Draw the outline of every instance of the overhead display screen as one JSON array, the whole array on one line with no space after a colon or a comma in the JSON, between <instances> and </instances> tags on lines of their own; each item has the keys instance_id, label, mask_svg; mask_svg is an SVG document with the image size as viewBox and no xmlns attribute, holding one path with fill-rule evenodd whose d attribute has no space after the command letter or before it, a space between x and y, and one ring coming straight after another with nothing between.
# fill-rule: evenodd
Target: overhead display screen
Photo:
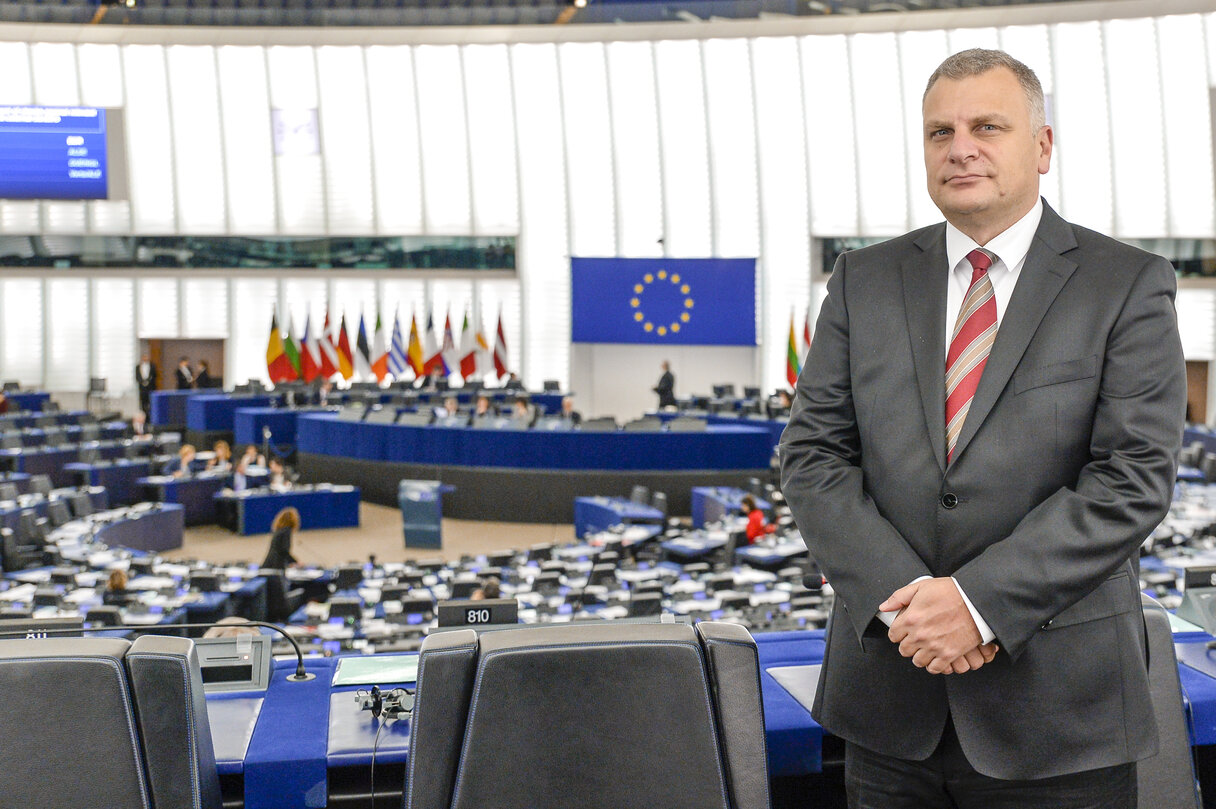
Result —
<instances>
[{"instance_id":1,"label":"overhead display screen","mask_svg":"<svg viewBox=\"0 0 1216 809\"><path fill-rule=\"evenodd\" d=\"M0 199L99 200L112 198L109 185L107 110L95 108L20 106L0 106Z\"/></svg>"}]
</instances>

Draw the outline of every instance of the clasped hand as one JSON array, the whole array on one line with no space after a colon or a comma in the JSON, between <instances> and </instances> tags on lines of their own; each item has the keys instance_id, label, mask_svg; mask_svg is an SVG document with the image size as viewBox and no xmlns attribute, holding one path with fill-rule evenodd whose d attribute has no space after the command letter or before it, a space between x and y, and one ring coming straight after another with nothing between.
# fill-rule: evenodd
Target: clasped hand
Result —
<instances>
[{"instance_id":1,"label":"clasped hand","mask_svg":"<svg viewBox=\"0 0 1216 809\"><path fill-rule=\"evenodd\" d=\"M878 609L885 611L900 610L887 632L890 640L899 645L900 654L912 659L913 664L933 674L959 674L978 669L993 659L998 648L995 643L983 644L980 633L952 578L940 577L917 581L895 591Z\"/></svg>"}]
</instances>

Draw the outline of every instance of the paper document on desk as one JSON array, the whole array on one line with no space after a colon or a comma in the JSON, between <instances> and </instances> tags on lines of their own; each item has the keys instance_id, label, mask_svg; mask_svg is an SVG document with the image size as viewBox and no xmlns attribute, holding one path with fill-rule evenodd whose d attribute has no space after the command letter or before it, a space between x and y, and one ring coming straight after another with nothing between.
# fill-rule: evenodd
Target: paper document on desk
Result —
<instances>
[{"instance_id":1,"label":"paper document on desk","mask_svg":"<svg viewBox=\"0 0 1216 809\"><path fill-rule=\"evenodd\" d=\"M377 685L411 683L416 682L419 657L415 655L374 655L340 658L332 682L332 686L356 685Z\"/></svg>"}]
</instances>

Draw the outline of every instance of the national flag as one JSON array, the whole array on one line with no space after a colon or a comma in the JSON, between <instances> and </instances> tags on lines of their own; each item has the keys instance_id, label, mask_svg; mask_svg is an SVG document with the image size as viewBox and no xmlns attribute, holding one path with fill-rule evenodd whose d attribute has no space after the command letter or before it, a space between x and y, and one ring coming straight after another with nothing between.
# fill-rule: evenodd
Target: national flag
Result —
<instances>
[{"instance_id":1,"label":"national flag","mask_svg":"<svg viewBox=\"0 0 1216 809\"><path fill-rule=\"evenodd\" d=\"M417 323L416 314L411 313L411 328L408 343L406 357L407 362L416 377L420 377L424 374L425 366L425 360Z\"/></svg>"},{"instance_id":2,"label":"national flag","mask_svg":"<svg viewBox=\"0 0 1216 809\"><path fill-rule=\"evenodd\" d=\"M294 325L292 316L289 312L288 328L283 342L284 352L288 358L294 371L294 375L293 379L299 379L301 376L301 364L299 348L296 340L294 336Z\"/></svg>"},{"instance_id":3,"label":"national flag","mask_svg":"<svg viewBox=\"0 0 1216 809\"><path fill-rule=\"evenodd\" d=\"M373 338L371 360L371 369L378 381L383 382L389 371L389 355L385 345L385 339L380 315L378 311Z\"/></svg>"},{"instance_id":4,"label":"national flag","mask_svg":"<svg viewBox=\"0 0 1216 809\"><path fill-rule=\"evenodd\" d=\"M320 359L319 372L321 377L328 379L338 372L339 366L339 358L335 342L333 338L328 306L327 306L322 334L318 342L320 350Z\"/></svg>"},{"instance_id":5,"label":"national flag","mask_svg":"<svg viewBox=\"0 0 1216 809\"><path fill-rule=\"evenodd\" d=\"M360 379L367 379L372 376L370 350L363 314L361 312L356 340L356 349L353 359L355 370Z\"/></svg>"},{"instance_id":6,"label":"national flag","mask_svg":"<svg viewBox=\"0 0 1216 809\"><path fill-rule=\"evenodd\" d=\"M395 379L403 378L407 364L405 344L402 336L399 319L399 311L395 311L393 328L388 355L388 369Z\"/></svg>"},{"instance_id":7,"label":"national flag","mask_svg":"<svg viewBox=\"0 0 1216 809\"><path fill-rule=\"evenodd\" d=\"M451 324L450 310L446 318L443 340L441 351L445 368L449 374L459 367L460 363L460 356L457 350Z\"/></svg>"},{"instance_id":8,"label":"national flag","mask_svg":"<svg viewBox=\"0 0 1216 809\"><path fill-rule=\"evenodd\" d=\"M502 312L500 306L495 344L493 351L493 360L495 372L499 378L505 377L508 373L507 364L507 349L502 319Z\"/></svg>"},{"instance_id":9,"label":"national flag","mask_svg":"<svg viewBox=\"0 0 1216 809\"><path fill-rule=\"evenodd\" d=\"M467 382L475 376L477 371L477 345L473 330L470 323L468 310L466 310L461 334L459 367L461 375Z\"/></svg>"},{"instance_id":10,"label":"national flag","mask_svg":"<svg viewBox=\"0 0 1216 809\"><path fill-rule=\"evenodd\" d=\"M290 361L285 353L281 334L278 327L276 314L272 313L272 321L267 345L266 358L268 374L272 383L288 381L294 378L293 371Z\"/></svg>"},{"instance_id":11,"label":"national flag","mask_svg":"<svg viewBox=\"0 0 1216 809\"><path fill-rule=\"evenodd\" d=\"M798 376L801 370L800 360L799 362L797 339L795 331L793 310L791 310L791 314L787 352L787 357L786 378L791 388L796 386Z\"/></svg>"},{"instance_id":12,"label":"national flag","mask_svg":"<svg viewBox=\"0 0 1216 809\"><path fill-rule=\"evenodd\" d=\"M493 368L492 353L486 337L485 332L481 318L479 316L477 329L475 337L476 347L477 369L477 375L484 378L489 376Z\"/></svg>"},{"instance_id":13,"label":"national flag","mask_svg":"<svg viewBox=\"0 0 1216 809\"><path fill-rule=\"evenodd\" d=\"M311 316L309 312L306 316L306 322L300 351L301 376L306 383L311 383L320 375L321 363L320 350L316 334L311 328Z\"/></svg>"},{"instance_id":14,"label":"national flag","mask_svg":"<svg viewBox=\"0 0 1216 809\"><path fill-rule=\"evenodd\" d=\"M437 367L445 377L450 373L444 360L441 347L436 343L432 315L428 313L426 327L423 336L423 347L425 359L424 373L429 376Z\"/></svg>"},{"instance_id":15,"label":"national flag","mask_svg":"<svg viewBox=\"0 0 1216 809\"><path fill-rule=\"evenodd\" d=\"M803 339L803 352L801 356L805 359L808 355L812 340L812 337L810 323L810 309L809 306L804 320Z\"/></svg>"},{"instance_id":16,"label":"national flag","mask_svg":"<svg viewBox=\"0 0 1216 809\"><path fill-rule=\"evenodd\" d=\"M339 324L338 338L336 346L339 362L338 369L344 380L350 380L354 373L352 352L350 347L344 311Z\"/></svg>"}]
</instances>

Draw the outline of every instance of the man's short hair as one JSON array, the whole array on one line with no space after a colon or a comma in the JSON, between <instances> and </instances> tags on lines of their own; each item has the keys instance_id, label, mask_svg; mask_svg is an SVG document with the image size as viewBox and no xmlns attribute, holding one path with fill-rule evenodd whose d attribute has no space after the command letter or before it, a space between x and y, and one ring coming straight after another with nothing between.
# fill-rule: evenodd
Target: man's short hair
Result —
<instances>
[{"instance_id":1,"label":"man's short hair","mask_svg":"<svg viewBox=\"0 0 1216 809\"><path fill-rule=\"evenodd\" d=\"M1032 133L1036 133L1046 124L1044 93L1037 75L1026 65L1003 51L974 48L956 53L942 62L930 77L922 98L922 103L935 83L942 78L957 80L986 73L990 70L1003 67L1011 71L1017 79L1025 94L1030 114Z\"/></svg>"}]
</instances>

